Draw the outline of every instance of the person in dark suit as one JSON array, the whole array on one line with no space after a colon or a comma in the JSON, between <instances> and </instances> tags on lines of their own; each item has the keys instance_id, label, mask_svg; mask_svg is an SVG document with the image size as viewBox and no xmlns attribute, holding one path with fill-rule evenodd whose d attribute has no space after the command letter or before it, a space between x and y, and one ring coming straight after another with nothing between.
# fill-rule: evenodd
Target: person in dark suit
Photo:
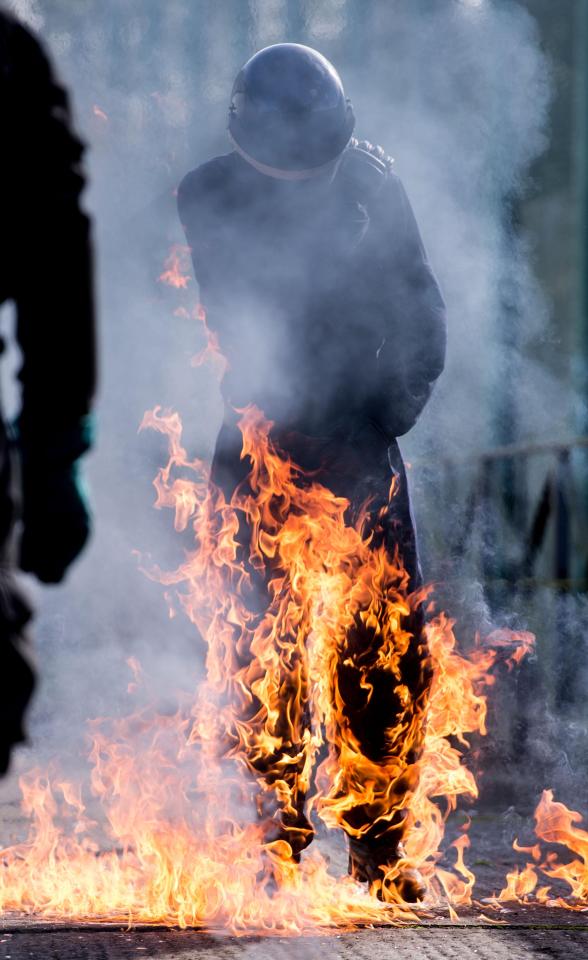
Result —
<instances>
[{"instance_id":1,"label":"person in dark suit","mask_svg":"<svg viewBox=\"0 0 588 960\"><path fill-rule=\"evenodd\" d=\"M384 149L353 138L354 114L335 69L320 53L299 44L276 44L257 53L242 67L233 89L228 119L233 150L188 172L178 189L178 205L209 326L216 334L229 366L221 386L226 409L213 460L212 479L230 497L248 473L235 411L254 402L273 423L272 438L297 464L338 495L349 498L350 521L368 498L372 517L385 517L374 542L384 540L391 556L399 548L412 591L422 585L415 532L404 465L397 440L414 426L443 368L446 342L445 304L423 246L407 194ZM345 691L345 711L368 759L380 763L391 749L389 734L400 709L394 689L399 682L377 665L378 647L371 639L371 696L367 699L357 658L352 655L339 667L339 689ZM374 881L401 856L405 813L394 814L386 823L371 824L369 808L357 806L341 824L350 837L350 870L360 880ZM430 680L421 611L415 611L403 625L413 636L401 661L401 674L418 710L422 710ZM282 831L296 858L313 835L304 811L304 797L295 784L301 767L296 743L280 769L297 799L297 812L282 815ZM406 899L422 897L423 887L415 871L405 870L396 883ZM406 773L400 792L406 794L413 774ZM396 495L388 502L392 475L396 475ZM416 755L405 762L413 771Z\"/></svg>"}]
</instances>

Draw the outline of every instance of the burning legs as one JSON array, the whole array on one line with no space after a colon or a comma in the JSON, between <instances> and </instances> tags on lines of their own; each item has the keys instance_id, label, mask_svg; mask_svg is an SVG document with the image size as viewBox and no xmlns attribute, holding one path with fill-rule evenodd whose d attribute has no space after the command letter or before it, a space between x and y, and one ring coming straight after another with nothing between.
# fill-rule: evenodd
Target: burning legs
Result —
<instances>
[{"instance_id":1,"label":"burning legs","mask_svg":"<svg viewBox=\"0 0 588 960\"><path fill-rule=\"evenodd\" d=\"M238 594L234 604L231 685L234 713L231 755L242 759L259 784L258 812L262 820L264 838L279 855L297 859L312 837L310 814L314 810L328 826L342 828L350 838L352 875L374 887L382 899L399 896L385 891L385 879L395 882L409 797L417 782L417 760L422 745L429 671L422 631L424 616L411 591L419 582L412 528L408 531L415 567L406 571L397 548L399 532L408 535L397 510L391 510L386 497L389 475L372 478L371 492L361 483L361 494L372 492L369 513L355 499L356 526L349 525L349 503L326 487L309 478L270 446L262 452L252 447L248 452L254 467L237 460L233 474L226 474L230 458L218 450L213 479L231 480L230 504L240 519L233 541L237 561L223 589ZM423 896L418 879L402 873L398 882L403 896ZM313 774L315 763L323 745L327 754ZM305 801L314 775L315 788L305 811Z\"/></svg>"},{"instance_id":2,"label":"burning legs","mask_svg":"<svg viewBox=\"0 0 588 960\"><path fill-rule=\"evenodd\" d=\"M418 782L417 764L423 745L426 701L430 678L422 627L422 617L418 609L402 623L401 631L410 637L406 651L398 657L395 665L380 663L381 652L376 631L363 629L350 638L350 645L356 652L343 658L337 676L338 692L347 733L358 745L361 755L357 761L358 791L367 794L341 816L341 825L349 837L349 871L357 880L369 883L371 889L380 899L412 901L423 898L425 891L422 879L417 872L406 865L400 866L405 857L402 840L407 828L407 814L411 796ZM370 797L369 790L378 779L382 786ZM378 770L374 782L373 767Z\"/></svg>"}]
</instances>

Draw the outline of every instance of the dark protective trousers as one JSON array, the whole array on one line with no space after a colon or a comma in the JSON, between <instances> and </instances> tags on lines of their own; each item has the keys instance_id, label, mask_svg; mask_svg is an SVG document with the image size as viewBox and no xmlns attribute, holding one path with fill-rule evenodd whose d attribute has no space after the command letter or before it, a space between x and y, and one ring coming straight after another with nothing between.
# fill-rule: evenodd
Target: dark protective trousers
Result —
<instances>
[{"instance_id":1,"label":"dark protective trousers","mask_svg":"<svg viewBox=\"0 0 588 960\"><path fill-rule=\"evenodd\" d=\"M422 586L414 525L404 465L396 441L388 447L382 437L361 437L355 441L311 438L294 433L281 432L274 429L272 439L303 470L312 474L312 479L349 501L349 523L353 523L366 501L370 500L369 517L378 519L374 547L381 545L382 539L391 558L397 548L410 578L410 591ZM377 664L378 646L373 634L358 619L347 639L345 653L338 668L337 686L344 702L343 713L366 758L378 764L391 754L387 733L402 710L395 691L400 682ZM269 786L277 779L286 780L296 800L288 810L271 809L271 791L266 791L260 814L268 826L268 839L288 840L296 858L312 839L313 829L304 811L305 797L298 785L304 763L304 752L301 747L305 730L297 730L298 742L290 745L292 762L284 764L284 756L257 756L250 764L256 775ZM225 422L218 437L212 468L212 483L221 489L228 501L238 485L247 478L249 461L240 459L242 439L240 431L232 422ZM425 639L423 635L424 617L420 606L401 624L413 637L400 663L401 682L409 689L415 701L424 702L430 681ZM371 834L369 809L357 806L347 813L342 826L353 832L360 829L365 844L393 850L404 833L404 812L392 815L384 836ZM250 532L243 529L239 536L246 561ZM258 582L258 595L261 599L259 613L262 617L267 584ZM284 728L287 722L288 706L287 681L284 687ZM396 474L397 492L389 502L389 492L393 474ZM367 681L372 690L369 697L364 683L366 663L368 667ZM250 715L254 716L260 704L253 698ZM260 578L259 572L251 571L254 577Z\"/></svg>"}]
</instances>

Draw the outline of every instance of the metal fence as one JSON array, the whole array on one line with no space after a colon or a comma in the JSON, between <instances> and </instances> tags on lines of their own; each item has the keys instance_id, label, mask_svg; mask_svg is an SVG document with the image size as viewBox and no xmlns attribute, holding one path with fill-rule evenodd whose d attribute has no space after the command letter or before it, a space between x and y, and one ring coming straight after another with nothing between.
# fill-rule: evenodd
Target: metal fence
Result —
<instances>
[{"instance_id":1,"label":"metal fence","mask_svg":"<svg viewBox=\"0 0 588 960\"><path fill-rule=\"evenodd\" d=\"M489 589L500 586L515 588L549 586L561 591L588 589L588 437L580 436L566 442L513 444L467 458L441 460L433 470L426 465L425 500L429 502L426 522L433 527L429 535L433 553L443 552L455 561L467 557L473 570ZM453 508L440 513L433 509L435 503L453 504Z\"/></svg>"},{"instance_id":2,"label":"metal fence","mask_svg":"<svg viewBox=\"0 0 588 960\"><path fill-rule=\"evenodd\" d=\"M425 558L426 574L438 582L439 600L462 629L463 642L468 644L484 619L530 629L536 634L536 656L502 684L502 695L508 701L502 711L505 728L500 749L521 751L530 728L536 732L538 705L558 716L573 716L575 722L588 718L585 690L588 623L588 436L578 436L566 442L512 444L470 458L440 460L436 465L414 463L413 472Z\"/></svg>"}]
</instances>

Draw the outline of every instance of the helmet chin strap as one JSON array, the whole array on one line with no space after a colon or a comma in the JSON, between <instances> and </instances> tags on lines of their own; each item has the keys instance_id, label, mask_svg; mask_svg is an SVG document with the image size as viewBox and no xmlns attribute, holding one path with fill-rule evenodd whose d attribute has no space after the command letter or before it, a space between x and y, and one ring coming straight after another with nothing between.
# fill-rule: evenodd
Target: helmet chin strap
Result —
<instances>
[{"instance_id":1,"label":"helmet chin strap","mask_svg":"<svg viewBox=\"0 0 588 960\"><path fill-rule=\"evenodd\" d=\"M267 165L257 160L243 149L234 138L229 130L228 134L230 141L238 154L250 165L260 173L275 179L294 181L299 181L308 180L317 177L331 169L334 171L339 157L330 160L326 163L319 166L303 170L287 170Z\"/></svg>"}]
</instances>

